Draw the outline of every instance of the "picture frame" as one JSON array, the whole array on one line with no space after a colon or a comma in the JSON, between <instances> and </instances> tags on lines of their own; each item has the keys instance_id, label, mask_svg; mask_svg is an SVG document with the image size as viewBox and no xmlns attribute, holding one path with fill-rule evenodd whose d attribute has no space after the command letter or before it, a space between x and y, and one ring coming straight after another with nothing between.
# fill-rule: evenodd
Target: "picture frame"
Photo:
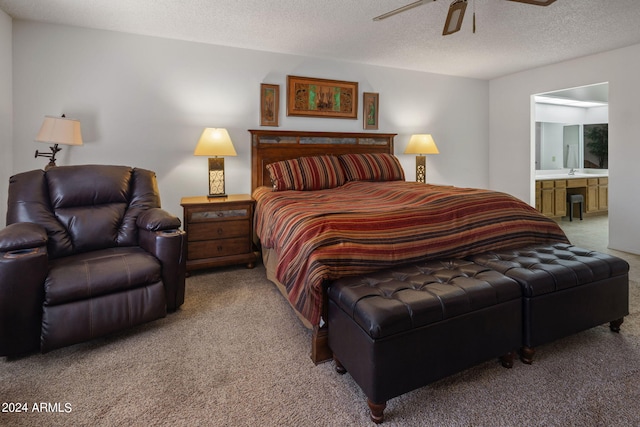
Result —
<instances>
[{"instance_id":1,"label":"picture frame","mask_svg":"<svg viewBox=\"0 0 640 427\"><path fill-rule=\"evenodd\" d=\"M262 83L260 89L260 126L270 126L279 127L279 85L271 84L266 84Z\"/></svg>"},{"instance_id":2,"label":"picture frame","mask_svg":"<svg viewBox=\"0 0 640 427\"><path fill-rule=\"evenodd\" d=\"M368 130L377 130L378 128L379 98L379 93L372 93L364 92L363 95L363 129Z\"/></svg>"},{"instance_id":3,"label":"picture frame","mask_svg":"<svg viewBox=\"0 0 640 427\"><path fill-rule=\"evenodd\" d=\"M358 82L354 82L295 76L287 76L287 116L295 116L331 118L357 119L358 109Z\"/></svg>"}]
</instances>

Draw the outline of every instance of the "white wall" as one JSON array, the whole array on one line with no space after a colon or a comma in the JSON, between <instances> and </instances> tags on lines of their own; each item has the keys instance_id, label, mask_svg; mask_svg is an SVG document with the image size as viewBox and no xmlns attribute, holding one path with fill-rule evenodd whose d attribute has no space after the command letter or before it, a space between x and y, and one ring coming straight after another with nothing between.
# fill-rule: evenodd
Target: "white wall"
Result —
<instances>
[{"instance_id":1,"label":"white wall","mask_svg":"<svg viewBox=\"0 0 640 427\"><path fill-rule=\"evenodd\" d=\"M609 113L608 106L602 106L600 107L594 107L586 109L586 113L584 119L583 124L599 124L608 123L609 119Z\"/></svg>"},{"instance_id":2,"label":"white wall","mask_svg":"<svg viewBox=\"0 0 640 427\"><path fill-rule=\"evenodd\" d=\"M535 104L535 121L540 122L571 124L593 124L608 123L608 106L603 106L587 108L574 107L544 104Z\"/></svg>"},{"instance_id":3,"label":"white wall","mask_svg":"<svg viewBox=\"0 0 640 427\"><path fill-rule=\"evenodd\" d=\"M203 127L227 127L239 156L225 158L228 193L250 193L250 139L247 130L259 128L259 83L280 84L280 129L362 132L362 107L356 120L286 117L286 75L298 75L359 82L359 92L378 92L380 96L379 131L396 133L395 150L410 180L415 179L415 157L402 154L412 133L433 133L441 154L427 158L427 181L463 186L487 187L489 183L488 158L489 138L489 82L289 55L277 54L149 37L15 20L13 24L14 75L14 136L13 169L17 172L44 167L47 159L32 157L35 149L48 149L44 144L32 142L44 116L61 114L80 119L85 143L82 147L65 147L59 155L58 165L93 163L133 165L154 170L158 174L163 206L181 218L180 197L202 195L208 191L206 158L193 156L193 150Z\"/></svg>"},{"instance_id":4,"label":"white wall","mask_svg":"<svg viewBox=\"0 0 640 427\"><path fill-rule=\"evenodd\" d=\"M12 173L12 72L12 19L4 12L0 9L0 152L3 154L0 157L0 229L5 225L8 180Z\"/></svg>"},{"instance_id":5,"label":"white wall","mask_svg":"<svg viewBox=\"0 0 640 427\"><path fill-rule=\"evenodd\" d=\"M611 248L640 254L640 220L637 214L640 208L640 194L637 190L637 184L640 180L640 145L636 142L640 131L640 85L637 78L640 73L640 44L628 47L535 69L495 79L490 82L490 188L508 192L533 203L534 196L533 181L534 172L532 158L534 151L531 143L533 130L531 123L533 115L532 94L598 83L609 82L609 243Z\"/></svg>"}]
</instances>

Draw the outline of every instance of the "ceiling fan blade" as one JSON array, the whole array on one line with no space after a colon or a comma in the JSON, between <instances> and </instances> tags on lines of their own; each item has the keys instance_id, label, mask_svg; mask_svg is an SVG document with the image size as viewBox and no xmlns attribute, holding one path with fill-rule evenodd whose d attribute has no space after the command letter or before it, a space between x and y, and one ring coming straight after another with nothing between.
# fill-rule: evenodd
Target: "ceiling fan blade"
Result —
<instances>
[{"instance_id":1,"label":"ceiling fan blade","mask_svg":"<svg viewBox=\"0 0 640 427\"><path fill-rule=\"evenodd\" d=\"M435 0L419 0L401 7L373 18L374 21L379 21L400 13L429 2L437 1Z\"/></svg>"},{"instance_id":2,"label":"ceiling fan blade","mask_svg":"<svg viewBox=\"0 0 640 427\"><path fill-rule=\"evenodd\" d=\"M467 0L454 0L451 4L449 8L448 13L442 35L449 35L454 33L460 30L464 16L465 11L467 6Z\"/></svg>"},{"instance_id":3,"label":"ceiling fan blade","mask_svg":"<svg viewBox=\"0 0 640 427\"><path fill-rule=\"evenodd\" d=\"M543 6L547 6L555 2L557 0L508 0L510 1L524 3L530 4Z\"/></svg>"}]
</instances>

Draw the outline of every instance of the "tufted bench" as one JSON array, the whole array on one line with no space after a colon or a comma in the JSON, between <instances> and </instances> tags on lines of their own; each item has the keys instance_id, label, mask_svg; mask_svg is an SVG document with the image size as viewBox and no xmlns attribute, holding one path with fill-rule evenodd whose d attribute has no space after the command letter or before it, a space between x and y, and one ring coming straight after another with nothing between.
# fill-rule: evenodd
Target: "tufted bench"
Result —
<instances>
[{"instance_id":1,"label":"tufted bench","mask_svg":"<svg viewBox=\"0 0 640 427\"><path fill-rule=\"evenodd\" d=\"M332 283L328 290L328 338L339 373L348 371L367 397L372 421L382 423L387 400L487 360L500 357L504 366L512 367L514 352L522 343L522 307L520 286L516 281L488 268L466 260L455 259L446 261L427 261L372 273L362 276L342 278Z\"/></svg>"},{"instance_id":2,"label":"tufted bench","mask_svg":"<svg viewBox=\"0 0 640 427\"><path fill-rule=\"evenodd\" d=\"M618 332L624 316L628 315L628 276L629 266L627 262L617 257L564 244L554 244L491 252L470 257L474 263L486 266L516 280L521 285L523 294L523 341L520 359L527 364L532 362L535 346L609 322L611 330Z\"/></svg>"}]
</instances>

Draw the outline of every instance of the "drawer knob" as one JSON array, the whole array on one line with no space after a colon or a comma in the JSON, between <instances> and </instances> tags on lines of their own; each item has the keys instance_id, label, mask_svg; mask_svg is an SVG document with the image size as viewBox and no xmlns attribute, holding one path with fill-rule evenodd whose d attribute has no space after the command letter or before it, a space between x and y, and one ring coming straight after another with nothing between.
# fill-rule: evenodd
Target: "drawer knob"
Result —
<instances>
[{"instance_id":1,"label":"drawer knob","mask_svg":"<svg viewBox=\"0 0 640 427\"><path fill-rule=\"evenodd\" d=\"M217 230L217 234L220 235L222 235L224 232L223 228L221 227L220 226Z\"/></svg>"},{"instance_id":2,"label":"drawer knob","mask_svg":"<svg viewBox=\"0 0 640 427\"><path fill-rule=\"evenodd\" d=\"M218 252L222 252L223 250L223 246L219 245L217 247Z\"/></svg>"}]
</instances>

